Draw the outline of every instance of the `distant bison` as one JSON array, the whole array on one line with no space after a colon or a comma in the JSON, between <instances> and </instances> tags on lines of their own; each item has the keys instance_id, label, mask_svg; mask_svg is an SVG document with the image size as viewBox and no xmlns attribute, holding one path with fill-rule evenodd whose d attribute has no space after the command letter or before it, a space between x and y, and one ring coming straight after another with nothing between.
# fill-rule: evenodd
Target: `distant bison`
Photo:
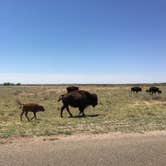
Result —
<instances>
[{"instance_id":1,"label":"distant bison","mask_svg":"<svg viewBox=\"0 0 166 166\"><path fill-rule=\"evenodd\" d=\"M137 93L142 91L142 88L138 87L132 87L131 89L131 93Z\"/></svg>"},{"instance_id":2,"label":"distant bison","mask_svg":"<svg viewBox=\"0 0 166 166\"><path fill-rule=\"evenodd\" d=\"M153 95L154 94L158 93L159 94L163 92L157 87L151 87L145 91Z\"/></svg>"},{"instance_id":3,"label":"distant bison","mask_svg":"<svg viewBox=\"0 0 166 166\"><path fill-rule=\"evenodd\" d=\"M61 108L61 112L60 116L63 117L63 109L64 111L65 107L68 112L70 116L71 117L72 117L72 113L70 112L69 107L70 106L74 107L79 108L80 113L78 114L84 116L85 116L84 111L84 109L88 106L92 105L94 108L98 103L98 98L96 94L93 94L83 90L76 90L78 91L73 91L60 96L59 101L62 100L63 106Z\"/></svg>"},{"instance_id":4,"label":"distant bison","mask_svg":"<svg viewBox=\"0 0 166 166\"><path fill-rule=\"evenodd\" d=\"M30 120L28 116L28 112L33 112L34 115L31 119L31 120L35 118L36 120L37 118L36 113L42 111L42 112L45 111L44 107L40 105L33 103L24 104L19 101L17 101L17 102L20 107L18 108L22 109L22 111L20 115L20 119L22 122L22 117L25 113L25 116L29 122Z\"/></svg>"},{"instance_id":5,"label":"distant bison","mask_svg":"<svg viewBox=\"0 0 166 166\"><path fill-rule=\"evenodd\" d=\"M76 90L79 90L79 87L74 86L70 86L66 88L67 92L69 93Z\"/></svg>"}]
</instances>

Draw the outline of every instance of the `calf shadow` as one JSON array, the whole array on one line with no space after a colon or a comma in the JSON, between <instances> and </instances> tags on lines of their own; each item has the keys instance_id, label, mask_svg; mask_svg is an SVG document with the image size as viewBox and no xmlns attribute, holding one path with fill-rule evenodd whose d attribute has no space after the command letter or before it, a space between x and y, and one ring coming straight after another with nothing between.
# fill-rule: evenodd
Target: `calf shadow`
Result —
<instances>
[{"instance_id":1,"label":"calf shadow","mask_svg":"<svg viewBox=\"0 0 166 166\"><path fill-rule=\"evenodd\" d=\"M92 118L97 117L102 115L100 114L89 114L91 115L79 116L81 115L76 115L70 118L84 118L91 117Z\"/></svg>"}]
</instances>

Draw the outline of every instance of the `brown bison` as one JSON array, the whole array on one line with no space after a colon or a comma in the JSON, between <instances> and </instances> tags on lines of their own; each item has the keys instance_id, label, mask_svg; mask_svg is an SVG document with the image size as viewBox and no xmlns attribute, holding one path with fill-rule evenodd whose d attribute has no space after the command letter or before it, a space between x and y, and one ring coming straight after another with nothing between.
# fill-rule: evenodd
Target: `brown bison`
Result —
<instances>
[{"instance_id":1,"label":"brown bison","mask_svg":"<svg viewBox=\"0 0 166 166\"><path fill-rule=\"evenodd\" d=\"M138 87L132 87L131 89L131 93L134 92L132 93L137 93L142 91L142 88Z\"/></svg>"},{"instance_id":2,"label":"brown bison","mask_svg":"<svg viewBox=\"0 0 166 166\"><path fill-rule=\"evenodd\" d=\"M98 98L96 94L93 94L83 90L76 90L78 91L73 91L60 96L59 101L62 100L63 106L61 108L61 112L60 116L63 117L63 109L64 111L65 107L68 112L71 118L72 116L72 114L69 109L69 106L79 108L80 113L78 114L84 116L85 116L84 111L84 109L88 106L92 105L94 108L98 103Z\"/></svg>"},{"instance_id":3,"label":"brown bison","mask_svg":"<svg viewBox=\"0 0 166 166\"><path fill-rule=\"evenodd\" d=\"M157 87L150 87L150 88L146 90L146 92L152 94L152 95L157 93L160 94L163 92Z\"/></svg>"},{"instance_id":4,"label":"brown bison","mask_svg":"<svg viewBox=\"0 0 166 166\"><path fill-rule=\"evenodd\" d=\"M70 86L66 88L67 92L69 93L76 90L79 90L79 87L74 86Z\"/></svg>"},{"instance_id":5,"label":"brown bison","mask_svg":"<svg viewBox=\"0 0 166 166\"><path fill-rule=\"evenodd\" d=\"M79 90L79 87L74 86L70 86L66 88L68 94L69 93L73 91ZM58 101L62 100L61 99L64 95L65 94L61 95L60 94Z\"/></svg>"},{"instance_id":6,"label":"brown bison","mask_svg":"<svg viewBox=\"0 0 166 166\"><path fill-rule=\"evenodd\" d=\"M40 105L33 103L24 104L19 101L16 102L18 103L20 107L18 108L22 109L22 111L20 115L20 119L22 122L22 117L25 113L25 116L29 122L30 120L28 116L28 112L33 112L34 115L31 119L31 120L35 118L36 120L37 118L36 114L37 112L41 112L45 111L44 107Z\"/></svg>"}]
</instances>

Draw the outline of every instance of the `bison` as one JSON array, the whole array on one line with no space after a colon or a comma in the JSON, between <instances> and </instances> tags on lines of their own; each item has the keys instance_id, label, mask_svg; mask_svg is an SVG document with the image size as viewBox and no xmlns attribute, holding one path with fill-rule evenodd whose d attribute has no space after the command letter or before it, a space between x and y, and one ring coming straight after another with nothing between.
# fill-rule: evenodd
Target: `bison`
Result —
<instances>
[{"instance_id":1,"label":"bison","mask_svg":"<svg viewBox=\"0 0 166 166\"><path fill-rule=\"evenodd\" d=\"M66 88L67 92L69 93L76 90L79 90L79 87L74 86L70 86Z\"/></svg>"},{"instance_id":2,"label":"bison","mask_svg":"<svg viewBox=\"0 0 166 166\"><path fill-rule=\"evenodd\" d=\"M84 111L84 110L86 107L91 105L91 106L95 107L98 103L98 98L96 94L90 93L88 91L80 90L76 90L78 91L73 91L60 96L59 101L62 100L63 106L61 107L61 111L60 115L62 119L63 115L63 109L64 111L65 107L68 112L71 118L73 116L69 109L69 106L77 108L79 108L79 115L85 116Z\"/></svg>"},{"instance_id":3,"label":"bison","mask_svg":"<svg viewBox=\"0 0 166 166\"><path fill-rule=\"evenodd\" d=\"M138 87L132 87L131 89L131 93L134 92L132 93L137 93L142 91L142 88Z\"/></svg>"},{"instance_id":4,"label":"bison","mask_svg":"<svg viewBox=\"0 0 166 166\"><path fill-rule=\"evenodd\" d=\"M45 111L44 107L40 105L33 103L24 104L19 101L17 101L18 104L20 109L22 109L22 111L20 115L20 119L22 122L22 117L25 113L25 116L29 122L30 120L28 116L28 112L33 112L34 115L31 119L31 120L35 118L36 120L37 118L36 114L37 112L41 112Z\"/></svg>"},{"instance_id":5,"label":"bison","mask_svg":"<svg viewBox=\"0 0 166 166\"><path fill-rule=\"evenodd\" d=\"M69 93L73 91L79 90L79 87L74 86L70 86L66 88L68 94ZM65 94L61 95L60 94L58 101L62 100L61 99L64 95Z\"/></svg>"},{"instance_id":6,"label":"bison","mask_svg":"<svg viewBox=\"0 0 166 166\"><path fill-rule=\"evenodd\" d=\"M146 92L152 94L152 95L158 93L158 94L162 93L161 89L160 91L158 87L150 87L150 88L146 90Z\"/></svg>"}]
</instances>

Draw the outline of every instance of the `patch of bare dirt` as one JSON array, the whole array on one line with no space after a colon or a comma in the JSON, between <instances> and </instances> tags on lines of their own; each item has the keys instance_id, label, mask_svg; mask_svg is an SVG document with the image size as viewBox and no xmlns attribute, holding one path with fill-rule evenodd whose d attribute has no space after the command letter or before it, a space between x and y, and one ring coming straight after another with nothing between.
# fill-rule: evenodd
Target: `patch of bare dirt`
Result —
<instances>
[{"instance_id":1,"label":"patch of bare dirt","mask_svg":"<svg viewBox=\"0 0 166 166\"><path fill-rule=\"evenodd\" d=\"M18 138L0 139L0 146L4 145L3 144L7 145L14 144L22 145L23 144L42 144L43 142L47 143L45 142L63 141L76 141L89 139L93 140L98 139L98 140L107 139L116 139L133 137L140 137L145 136L143 137L150 136L166 136L166 132L165 130L163 131L156 131L140 133L127 133L115 132L104 134L87 134L89 135L83 134L84 135L79 134L70 136L61 136L63 135L55 136L50 136L34 137Z\"/></svg>"}]
</instances>

